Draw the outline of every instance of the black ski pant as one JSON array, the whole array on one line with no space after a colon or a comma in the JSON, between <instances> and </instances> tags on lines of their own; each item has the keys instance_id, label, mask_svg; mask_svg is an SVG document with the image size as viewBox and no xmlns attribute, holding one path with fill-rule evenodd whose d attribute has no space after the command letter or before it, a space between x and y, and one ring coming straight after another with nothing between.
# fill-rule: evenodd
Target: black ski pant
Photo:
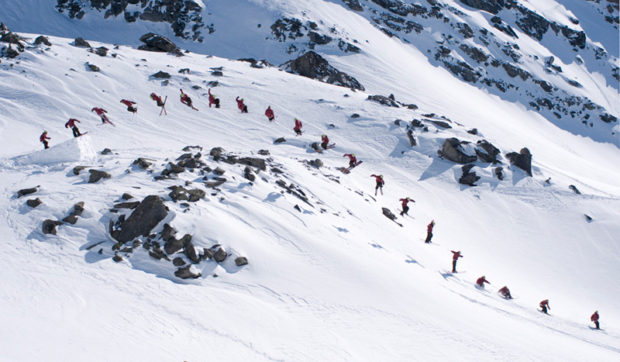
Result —
<instances>
[{"instance_id":1,"label":"black ski pant","mask_svg":"<svg viewBox=\"0 0 620 362\"><path fill-rule=\"evenodd\" d=\"M547 307L544 305L540 308L542 308L542 312L546 314L548 313Z\"/></svg>"},{"instance_id":2,"label":"black ski pant","mask_svg":"<svg viewBox=\"0 0 620 362\"><path fill-rule=\"evenodd\" d=\"M456 269L457 260L453 260L452 265L452 272L455 273L457 272Z\"/></svg>"},{"instance_id":3,"label":"black ski pant","mask_svg":"<svg viewBox=\"0 0 620 362\"><path fill-rule=\"evenodd\" d=\"M402 217L403 215L408 213L409 208L406 204L404 207L403 205L403 209L400 214Z\"/></svg>"},{"instance_id":4,"label":"black ski pant","mask_svg":"<svg viewBox=\"0 0 620 362\"><path fill-rule=\"evenodd\" d=\"M41 142L44 144L44 149L48 149L49 147L48 143L45 139L44 141Z\"/></svg>"},{"instance_id":5,"label":"black ski pant","mask_svg":"<svg viewBox=\"0 0 620 362\"><path fill-rule=\"evenodd\" d=\"M595 327L596 329L600 329L600 326L598 321L594 321Z\"/></svg>"},{"instance_id":6,"label":"black ski pant","mask_svg":"<svg viewBox=\"0 0 620 362\"><path fill-rule=\"evenodd\" d=\"M80 136L81 134L79 130L75 125L74 127L72 127L73 136L76 137Z\"/></svg>"},{"instance_id":7,"label":"black ski pant","mask_svg":"<svg viewBox=\"0 0 620 362\"><path fill-rule=\"evenodd\" d=\"M427 235L425 242L426 243L430 243L433 236L433 233L432 232L428 232Z\"/></svg>"}]
</instances>

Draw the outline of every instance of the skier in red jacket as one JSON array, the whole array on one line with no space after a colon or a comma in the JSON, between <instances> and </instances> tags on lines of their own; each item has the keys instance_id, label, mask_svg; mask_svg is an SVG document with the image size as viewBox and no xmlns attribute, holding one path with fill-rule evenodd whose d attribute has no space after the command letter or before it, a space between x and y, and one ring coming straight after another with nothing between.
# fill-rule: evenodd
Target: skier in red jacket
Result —
<instances>
[{"instance_id":1,"label":"skier in red jacket","mask_svg":"<svg viewBox=\"0 0 620 362\"><path fill-rule=\"evenodd\" d=\"M49 147L49 143L46 141L51 139L52 138L48 137L47 132L45 129L42 134L40 136L40 142L43 143L44 147L44 149L48 149Z\"/></svg>"},{"instance_id":2,"label":"skier in red jacket","mask_svg":"<svg viewBox=\"0 0 620 362\"><path fill-rule=\"evenodd\" d=\"M238 108L242 113L248 113L247 105L244 104L244 99L237 96L235 100L236 100Z\"/></svg>"},{"instance_id":3,"label":"skier in red jacket","mask_svg":"<svg viewBox=\"0 0 620 362\"><path fill-rule=\"evenodd\" d=\"M324 134L321 137L321 147L326 150L328 148L329 140L328 136Z\"/></svg>"},{"instance_id":4,"label":"skier in red jacket","mask_svg":"<svg viewBox=\"0 0 620 362\"><path fill-rule=\"evenodd\" d=\"M302 129L301 131L302 126L302 122L295 118L294 121L295 121L295 125L294 130L297 136L298 135L302 135Z\"/></svg>"},{"instance_id":5,"label":"skier in red jacket","mask_svg":"<svg viewBox=\"0 0 620 362\"><path fill-rule=\"evenodd\" d=\"M74 123L81 123L79 120L72 118L71 117L65 125L65 128L71 128L74 137L78 137L82 135L81 134L76 124Z\"/></svg>"},{"instance_id":6,"label":"skier in red jacket","mask_svg":"<svg viewBox=\"0 0 620 362\"><path fill-rule=\"evenodd\" d=\"M161 97L156 94L157 93L153 93L155 92L151 93L150 98L155 101L156 101L158 107L162 107L164 106L164 102Z\"/></svg>"},{"instance_id":7,"label":"skier in red jacket","mask_svg":"<svg viewBox=\"0 0 620 362\"><path fill-rule=\"evenodd\" d=\"M507 287L508 286L504 286L498 290L498 293L503 297L506 299L512 299L512 297L510 291Z\"/></svg>"},{"instance_id":8,"label":"skier in red jacket","mask_svg":"<svg viewBox=\"0 0 620 362\"><path fill-rule=\"evenodd\" d=\"M349 168L355 167L358 163L357 159L356 158L355 154L344 154L343 157L348 157L349 159Z\"/></svg>"},{"instance_id":9,"label":"skier in red jacket","mask_svg":"<svg viewBox=\"0 0 620 362\"><path fill-rule=\"evenodd\" d=\"M548 308L549 310L551 309L549 303L548 299L545 299L539 303L540 308L541 308L543 313L548 314Z\"/></svg>"},{"instance_id":10,"label":"skier in red jacket","mask_svg":"<svg viewBox=\"0 0 620 362\"><path fill-rule=\"evenodd\" d=\"M107 113L106 109L95 107L94 106L91 110L91 112L95 112L100 117L103 124L107 122L108 123L112 124L107 117L105 113Z\"/></svg>"},{"instance_id":11,"label":"skier in red jacket","mask_svg":"<svg viewBox=\"0 0 620 362\"><path fill-rule=\"evenodd\" d=\"M138 109L135 107L133 106L137 103L129 100L123 99L120 102L127 106L127 111L131 112L132 113L136 113Z\"/></svg>"},{"instance_id":12,"label":"skier in red jacket","mask_svg":"<svg viewBox=\"0 0 620 362\"><path fill-rule=\"evenodd\" d=\"M457 273L456 268L457 260L462 257L461 252L459 251L450 251L453 253L452 262L452 273Z\"/></svg>"},{"instance_id":13,"label":"skier in red jacket","mask_svg":"<svg viewBox=\"0 0 620 362\"><path fill-rule=\"evenodd\" d=\"M480 288L484 288L484 284L486 283L490 284L491 283L487 280L486 279L484 275L480 277L476 280L476 285Z\"/></svg>"},{"instance_id":14,"label":"skier in red jacket","mask_svg":"<svg viewBox=\"0 0 620 362\"><path fill-rule=\"evenodd\" d=\"M193 109L195 109L195 107L193 105L192 100L188 95L184 93L182 89L180 89L181 94L180 95L180 102L188 106Z\"/></svg>"},{"instance_id":15,"label":"skier in red jacket","mask_svg":"<svg viewBox=\"0 0 620 362\"><path fill-rule=\"evenodd\" d=\"M416 201L409 197L405 197L407 198L402 198L398 200L401 202L402 210L400 214L402 216L406 214L407 216L408 214L409 208L407 204L409 203L407 202L411 202L416 203L414 202Z\"/></svg>"},{"instance_id":16,"label":"skier in red jacket","mask_svg":"<svg viewBox=\"0 0 620 362\"><path fill-rule=\"evenodd\" d=\"M376 183L375 190L375 196L377 196L377 190L380 190L382 195L383 195L383 193L382 188L385 183L383 177L383 175L377 175L373 174L369 176L376 178L375 179Z\"/></svg>"},{"instance_id":17,"label":"skier in red jacket","mask_svg":"<svg viewBox=\"0 0 620 362\"><path fill-rule=\"evenodd\" d=\"M433 219L427 226L427 236L425 242L426 243L431 243L431 240L433 236L433 233L432 233L435 223Z\"/></svg>"},{"instance_id":18,"label":"skier in red jacket","mask_svg":"<svg viewBox=\"0 0 620 362\"><path fill-rule=\"evenodd\" d=\"M268 107L265 111L265 115L268 119L269 121L273 121L275 117L273 110L272 110L269 105Z\"/></svg>"},{"instance_id":19,"label":"skier in red jacket","mask_svg":"<svg viewBox=\"0 0 620 362\"><path fill-rule=\"evenodd\" d=\"M216 98L215 95L212 94L210 89L210 87L208 91L209 99L209 107L211 108L212 105L215 105L215 108L220 108L220 102L219 98Z\"/></svg>"},{"instance_id":20,"label":"skier in red jacket","mask_svg":"<svg viewBox=\"0 0 620 362\"><path fill-rule=\"evenodd\" d=\"M591 321L595 324L595 328L600 330L599 317L598 311L595 311L591 316Z\"/></svg>"}]
</instances>

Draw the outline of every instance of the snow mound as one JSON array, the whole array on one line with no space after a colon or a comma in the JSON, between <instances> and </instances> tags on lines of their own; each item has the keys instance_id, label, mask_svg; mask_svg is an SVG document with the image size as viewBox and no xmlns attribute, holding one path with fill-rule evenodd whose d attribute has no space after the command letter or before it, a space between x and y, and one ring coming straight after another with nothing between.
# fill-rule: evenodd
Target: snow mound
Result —
<instances>
[{"instance_id":1,"label":"snow mound","mask_svg":"<svg viewBox=\"0 0 620 362\"><path fill-rule=\"evenodd\" d=\"M96 159L96 153L91 145L90 139L88 135L83 135L83 136L71 139L50 147L51 148L19 156L12 159L17 165L29 165L33 164L42 165L46 165L84 161L91 162Z\"/></svg>"}]
</instances>

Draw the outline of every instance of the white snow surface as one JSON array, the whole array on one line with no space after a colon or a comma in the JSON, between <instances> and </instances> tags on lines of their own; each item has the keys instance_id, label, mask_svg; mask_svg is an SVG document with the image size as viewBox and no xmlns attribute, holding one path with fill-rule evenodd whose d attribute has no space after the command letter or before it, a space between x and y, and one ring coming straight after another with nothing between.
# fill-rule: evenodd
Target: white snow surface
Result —
<instances>
[{"instance_id":1,"label":"white snow surface","mask_svg":"<svg viewBox=\"0 0 620 362\"><path fill-rule=\"evenodd\" d=\"M270 68L254 69L247 63L196 53L181 57L138 51L125 45L110 51L118 56L103 58L71 45L72 39L51 36L51 49L31 48L16 60L0 62L0 232L3 236L0 299L0 361L58 361L105 360L172 361L231 360L340 361L479 360L617 361L620 357L620 243L620 151L616 144L596 142L563 130L541 116L457 80L446 71L430 65L419 51L388 38L374 28L364 34L374 52L328 60L359 79L369 92L355 92ZM200 248L220 244L233 255L224 262L204 261L192 267L203 275L194 281L177 279L171 262L153 260L141 246L116 264L107 222L116 216L109 211L125 191L139 200L153 194L164 197L171 214L153 231L160 231L166 221ZM473 170L482 177L476 188L457 184L462 167L436 156L446 137L475 142L483 137L506 153L527 147L533 155L532 178L502 158L505 180L493 176L494 166L478 162ZM204 187L201 173L184 172L176 179L153 181L154 177L188 145L199 145L209 167L222 167L228 180L218 191ZM218 146L245 157L265 148L283 174L261 171L253 184L242 178L243 167L207 159L210 148ZM404 128L393 123L432 112L450 118L454 129L446 130L429 125L429 132L415 131L419 146L409 147ZM206 197L187 208L168 200L168 187L187 183L207 191ZM59 225L57 235L41 234L43 219L63 219L77 201L85 201L85 211L75 224ZM365 100L369 94L397 93L401 101L417 103L419 110L389 108ZM415 198L408 217L397 217L401 227L381 215L382 206L398 214L400 197ZM86 171L74 176L72 169L79 164L110 172L113 178L89 185ZM326 132L337 147L318 155L308 146ZM88 135L75 139L63 125L69 117L78 118ZM342 153L355 153L363 163L346 176L336 169L347 164ZM220 81L213 91L222 101L222 109L208 108L206 81ZM306 204L274 183L279 179L298 186L310 200ZM168 97L168 116L162 116L148 96L153 91ZM90 108L105 107L116 126L102 125ZM384 195L374 196L372 173L385 175ZM138 156L153 160L152 174L130 165ZM179 87L185 89L199 111L189 109L178 102ZM132 116L118 101L124 97L138 102L138 114ZM37 137L46 128L52 138L50 150L42 150ZM590 330L589 315L598 309L603 331ZM452 250L462 251L457 274L450 273ZM294 116L303 120L305 133L297 138L292 131ZM160 70L172 74L169 85L148 77ZM234 101L236 95L245 98L250 114L240 114ZM432 245L423 243L429 221L436 221ZM327 16L335 4L314 2L314 10ZM40 185L39 192L17 199L16 190ZM535 311L542 299L550 299L551 316ZM506 284L516 299L506 301L495 291ZM475 280L484 274L491 283L483 291L474 287ZM270 104L277 118L270 124L262 113ZM24 201L38 196L44 203L33 210ZM248 266L234 266L234 256L247 256ZM325 167L314 169L305 160L321 158ZM365 20L355 18L348 27L363 29ZM85 62L99 65L101 73L86 71ZM209 75L213 67L223 67L223 78ZM98 153L106 146L114 151L109 156ZM573 194L568 185L575 185L583 194ZM482 136L465 132L475 126ZM190 68L190 75L177 73L180 68ZM288 142L273 144L280 135Z\"/></svg>"}]
</instances>

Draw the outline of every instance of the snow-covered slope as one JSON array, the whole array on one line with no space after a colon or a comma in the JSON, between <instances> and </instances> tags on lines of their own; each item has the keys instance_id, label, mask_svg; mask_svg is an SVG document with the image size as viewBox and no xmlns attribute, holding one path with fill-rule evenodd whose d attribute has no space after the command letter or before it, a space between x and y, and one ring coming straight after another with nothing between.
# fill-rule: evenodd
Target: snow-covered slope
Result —
<instances>
[{"instance_id":1,"label":"snow-covered slope","mask_svg":"<svg viewBox=\"0 0 620 362\"><path fill-rule=\"evenodd\" d=\"M4 235L1 304L3 359L10 360L447 360L616 360L620 355L617 271L620 200L619 147L569 133L533 112L477 88L430 64L422 53L365 26L366 20L354 18L346 26L360 26L374 53L328 58L340 69L356 76L369 93L329 85L270 68L254 69L247 63L196 53L178 57L105 44L115 56L102 57L71 45L73 39L50 37L52 47L32 47L17 58L0 62L0 117L1 171L0 232ZM151 194L163 197L170 213L152 232L159 233L167 222L182 235L188 233L198 250L220 244L232 255L222 263L204 259L191 267L203 275L190 281L176 278L171 262L155 259L141 246L117 253L108 225L126 211L110 212L123 193L130 193L138 201ZM481 177L476 188L457 184L462 167L436 155L449 136L474 142L484 138L501 149L505 179L494 177L494 165L476 161L473 169ZM182 172L175 178L153 180L190 145L202 146L202 159L210 169L221 168L227 181L216 189L205 186L217 176L206 169ZM268 166L252 183L243 177L245 166L215 160L207 155L212 147L222 147L230 153L267 159ZM76 224L59 225L57 236L41 233L43 219L63 219L80 200L86 205ZM510 165L503 154L527 147L533 155L533 177ZM186 205L171 201L168 187L181 185L206 191L204 198ZM371 93L394 93L399 101L417 104L418 110L388 107L366 100ZM382 215L382 206L397 214L399 197L415 198L409 217L396 217L402 228ZM429 131L415 130L418 146L410 148L403 124L413 118L422 119ZM91 185L86 169L76 176L73 169L79 165L108 172L112 177ZM337 147L318 155L308 146L326 132ZM69 117L78 118L88 135L75 140L63 125ZM168 116L159 116L159 110L148 97L152 91L168 96ZM354 153L365 162L346 175L336 169L347 164L344 153ZM210 81L219 81L212 90L222 101L222 109L209 108L205 93ZM184 88L200 111L191 110L178 102L178 88ZM105 107L116 126L103 125L90 108ZM384 195L374 196L372 173L385 176ZM50 132L52 148L42 152L37 137L44 128ZM599 309L603 332L588 329L589 315ZM132 116L118 101L124 97L138 102L138 113ZM450 274L451 250L462 250L457 274ZM432 245L424 244L426 226L433 219L437 222ZM296 138L292 131L294 116L303 120L305 134ZM494 292L508 284L515 299L507 302ZM540 300L550 298L551 316L535 311ZM483 274L493 283L484 290L475 289L473 282ZM16 190L41 185L37 193L17 199ZM245 97L250 114L237 111L234 97ZM154 163L147 171L131 164L139 156ZM276 121L269 123L262 114L268 104L276 111ZM150 76L160 70L172 74L167 84ZM450 120L451 130L433 124L443 114ZM37 197L44 203L36 208L27 207L24 200ZM237 268L232 258L245 255L250 264ZM319 158L325 165L317 169L305 162ZM334 4L316 9L326 18ZM101 72L89 72L86 62L100 66ZM211 69L222 67L222 77L211 76ZM574 184L582 195L568 190ZM415 68L415 75L399 71ZM269 157L256 154L267 148ZM475 126L479 135L466 133ZM287 142L273 144L282 135ZM98 153L108 147L112 154Z\"/></svg>"}]
</instances>

